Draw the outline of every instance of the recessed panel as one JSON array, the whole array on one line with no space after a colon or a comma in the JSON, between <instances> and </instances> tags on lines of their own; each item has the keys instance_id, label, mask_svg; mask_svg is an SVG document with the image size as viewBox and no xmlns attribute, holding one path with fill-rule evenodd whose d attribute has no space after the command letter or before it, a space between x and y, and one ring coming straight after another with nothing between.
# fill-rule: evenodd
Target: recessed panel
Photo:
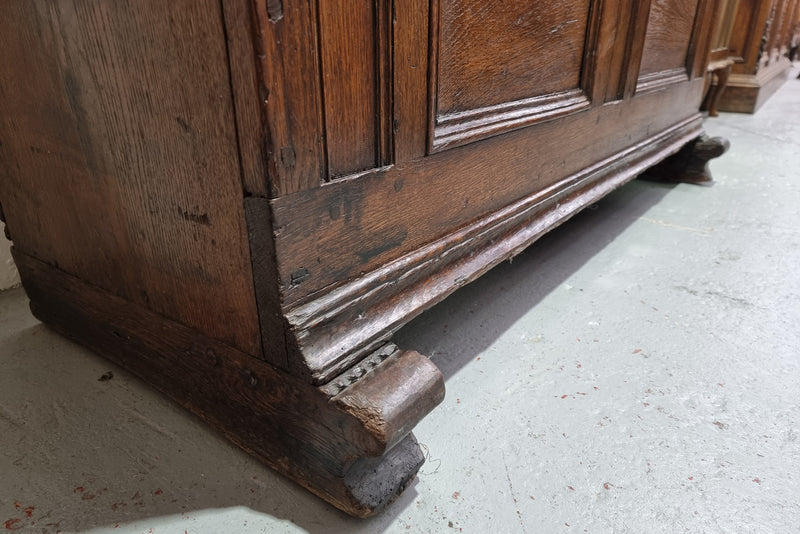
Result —
<instances>
[{"instance_id":1,"label":"recessed panel","mask_svg":"<svg viewBox=\"0 0 800 534\"><path fill-rule=\"evenodd\" d=\"M441 0L440 9L440 28L438 58L438 88L437 115L441 116L576 89L580 84L590 6L590 0L550 2L530 1Z\"/></svg>"},{"instance_id":2,"label":"recessed panel","mask_svg":"<svg viewBox=\"0 0 800 534\"><path fill-rule=\"evenodd\" d=\"M699 0L652 0L643 51L640 72L640 77L662 72L685 68Z\"/></svg>"},{"instance_id":3,"label":"recessed panel","mask_svg":"<svg viewBox=\"0 0 800 534\"><path fill-rule=\"evenodd\" d=\"M374 7L370 0L341 0L337 2L319 2L319 22L321 69L327 154L328 178L335 178L377 166L377 112L376 75Z\"/></svg>"}]
</instances>

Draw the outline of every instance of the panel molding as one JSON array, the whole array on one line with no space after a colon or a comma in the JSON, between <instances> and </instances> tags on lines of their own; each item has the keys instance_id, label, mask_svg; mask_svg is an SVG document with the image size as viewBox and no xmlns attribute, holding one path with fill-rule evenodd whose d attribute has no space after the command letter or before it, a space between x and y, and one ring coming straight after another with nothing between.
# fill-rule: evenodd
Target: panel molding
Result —
<instances>
[{"instance_id":1,"label":"panel molding","mask_svg":"<svg viewBox=\"0 0 800 534\"><path fill-rule=\"evenodd\" d=\"M539 123L559 118L588 109L592 106L592 93L597 75L597 61L603 0L592 0L589 4L578 87L561 92L535 96L438 116L439 57L441 34L441 0L431 2L429 70L429 126L428 153L432 154Z\"/></svg>"},{"instance_id":2,"label":"panel molding","mask_svg":"<svg viewBox=\"0 0 800 534\"><path fill-rule=\"evenodd\" d=\"M317 0L320 68L320 85L322 93L325 167L322 182L333 181L389 164L393 158L392 121L393 59L392 48L393 44L392 7L390 0L349 0L345 3L331 3Z\"/></svg>"},{"instance_id":3,"label":"panel molding","mask_svg":"<svg viewBox=\"0 0 800 534\"><path fill-rule=\"evenodd\" d=\"M658 72L641 75L638 79L635 91L638 94L642 94L663 89L671 85L689 81L689 77L686 66L676 68Z\"/></svg>"},{"instance_id":4,"label":"panel molding","mask_svg":"<svg viewBox=\"0 0 800 534\"><path fill-rule=\"evenodd\" d=\"M644 1L626 3L629 7L629 15L627 23L624 53L621 57L620 75L616 92L607 94L607 101L627 99L631 98L635 93L640 71L643 49L652 0L642 0Z\"/></svg>"},{"instance_id":5,"label":"panel molding","mask_svg":"<svg viewBox=\"0 0 800 534\"><path fill-rule=\"evenodd\" d=\"M452 114L437 118L432 141L431 152L437 152L444 149L465 144L542 121L555 119L590 107L590 100L582 88L555 94L530 98Z\"/></svg>"},{"instance_id":6,"label":"panel molding","mask_svg":"<svg viewBox=\"0 0 800 534\"><path fill-rule=\"evenodd\" d=\"M697 112L665 130L650 136L559 181L496 210L415 250L328 291L315 295L312 300L298 303L284 311L303 354L303 369L315 384L326 383L382 344L395 331L412 318L505 259L516 255L552 228L678 150L702 133L702 115Z\"/></svg>"},{"instance_id":7,"label":"panel molding","mask_svg":"<svg viewBox=\"0 0 800 534\"><path fill-rule=\"evenodd\" d=\"M254 31L262 122L265 126L263 137L269 186L269 196L274 198L319 186L326 176L325 165L324 126L316 1L309 0L302 2L284 2L282 17L270 16L266 2L253 2Z\"/></svg>"},{"instance_id":8,"label":"panel molding","mask_svg":"<svg viewBox=\"0 0 800 534\"><path fill-rule=\"evenodd\" d=\"M703 76L705 67L710 50L713 24L716 6L716 0L699 0L696 6L689 37L686 54L682 64L673 68L637 75L634 95L639 95L661 90L674 85L689 81L697 77ZM648 17L648 24L651 22Z\"/></svg>"}]
</instances>

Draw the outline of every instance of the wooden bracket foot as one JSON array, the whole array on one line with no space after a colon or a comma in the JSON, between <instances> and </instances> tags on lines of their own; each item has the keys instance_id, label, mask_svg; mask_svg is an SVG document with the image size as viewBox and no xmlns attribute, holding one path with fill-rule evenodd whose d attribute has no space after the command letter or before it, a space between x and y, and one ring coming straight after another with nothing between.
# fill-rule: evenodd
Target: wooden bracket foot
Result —
<instances>
[{"instance_id":1,"label":"wooden bracket foot","mask_svg":"<svg viewBox=\"0 0 800 534\"><path fill-rule=\"evenodd\" d=\"M16 250L14 254L34 315L56 330L111 359L191 411L243 449L347 513L358 517L372 516L395 499L415 476L424 458L410 430L445 397L442 374L429 359L413 351L403 351L391 344L383 346L375 358L368 358L327 385L317 386L286 373L263 361L84 282Z\"/></svg>"},{"instance_id":2,"label":"wooden bracket foot","mask_svg":"<svg viewBox=\"0 0 800 534\"><path fill-rule=\"evenodd\" d=\"M727 139L720 137L710 137L702 135L686 145L675 154L667 158L657 165L649 169L640 177L647 180L659 181L673 183L687 183L707 185L714 181L707 166L709 161L724 154L731 145Z\"/></svg>"}]
</instances>

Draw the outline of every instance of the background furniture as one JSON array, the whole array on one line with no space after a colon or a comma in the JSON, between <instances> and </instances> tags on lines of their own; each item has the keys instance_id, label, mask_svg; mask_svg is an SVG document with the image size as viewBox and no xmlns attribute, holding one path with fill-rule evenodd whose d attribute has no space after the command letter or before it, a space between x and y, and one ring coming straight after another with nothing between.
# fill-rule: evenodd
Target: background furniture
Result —
<instances>
[{"instance_id":1,"label":"background furniture","mask_svg":"<svg viewBox=\"0 0 800 534\"><path fill-rule=\"evenodd\" d=\"M735 59L730 76L727 80L727 88L718 99L717 109L724 111L754 113L787 78L791 63L787 56L797 24L800 20L800 0L737 0L734 17L726 16L729 12L723 10L717 29L719 40L715 42L715 47L724 49L724 55ZM712 61L719 61L712 51ZM728 7L733 2L727 1Z\"/></svg>"},{"instance_id":2,"label":"background furniture","mask_svg":"<svg viewBox=\"0 0 800 534\"><path fill-rule=\"evenodd\" d=\"M710 86L706 94L706 98L703 105L703 109L707 109L711 117L718 116L718 103L727 86L733 65L738 59L730 47L733 30L733 23L737 12L738 0L719 0L717 11L717 17L712 36L712 45L707 69L710 74L708 81Z\"/></svg>"},{"instance_id":3,"label":"background furniture","mask_svg":"<svg viewBox=\"0 0 800 534\"><path fill-rule=\"evenodd\" d=\"M708 0L489 2L474 0L341 1L157 0L10 0L0 4L0 32L12 38L0 54L0 158L0 197L22 279L34 313L45 322L110 357L206 420L242 447L352 515L371 515L402 491L424 460L409 430L444 397L443 377L427 358L391 344L392 333L417 314L523 248L579 210L679 150L679 162L701 180L705 160L719 152L719 143L695 143L702 132L700 113L715 2Z\"/></svg>"}]
</instances>

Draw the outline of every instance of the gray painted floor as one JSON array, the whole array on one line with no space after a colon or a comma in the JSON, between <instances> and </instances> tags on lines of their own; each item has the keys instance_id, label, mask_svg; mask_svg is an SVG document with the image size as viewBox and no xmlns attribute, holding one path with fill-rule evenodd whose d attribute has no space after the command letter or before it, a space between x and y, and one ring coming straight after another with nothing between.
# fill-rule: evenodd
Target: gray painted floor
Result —
<instances>
[{"instance_id":1,"label":"gray painted floor","mask_svg":"<svg viewBox=\"0 0 800 534\"><path fill-rule=\"evenodd\" d=\"M47 330L28 314L24 293L15 289L0 296L0 524L30 532L219 533L244 532L309 533L571 533L781 533L800 532L800 139L800 80L792 80L756 116L729 114L706 122L709 133L729 137L733 150L711 165L717 181L713 187L632 182L541 240L511 263L502 265L404 328L396 341L432 357L447 377L447 399L414 431L429 455L416 482L380 517L362 521L349 518L254 461L120 369ZM97 381L111 369L113 380Z\"/></svg>"}]
</instances>

